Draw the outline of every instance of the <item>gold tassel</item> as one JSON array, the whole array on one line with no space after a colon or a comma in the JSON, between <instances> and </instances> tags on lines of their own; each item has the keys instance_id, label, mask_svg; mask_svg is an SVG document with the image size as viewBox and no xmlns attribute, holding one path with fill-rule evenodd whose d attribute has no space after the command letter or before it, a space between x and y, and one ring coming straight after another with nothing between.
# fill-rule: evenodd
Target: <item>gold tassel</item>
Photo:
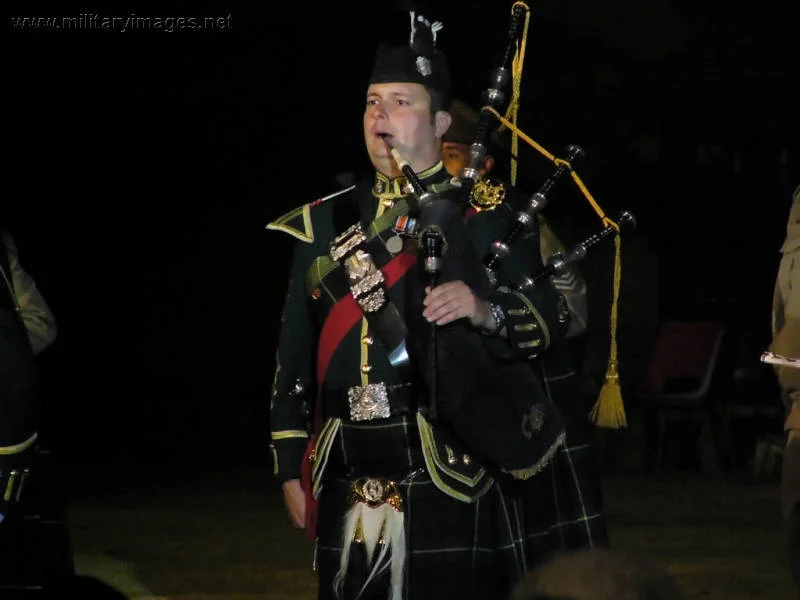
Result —
<instances>
[{"instance_id":1,"label":"gold tassel","mask_svg":"<svg viewBox=\"0 0 800 600\"><path fill-rule=\"evenodd\" d=\"M621 276L621 241L619 231L615 238L615 255L613 289L613 296L610 322L611 344L609 361L604 383L600 391L598 399L590 413L591 419L598 427L616 429L627 426L627 424L619 379L616 336L619 292Z\"/></svg>"},{"instance_id":2,"label":"gold tassel","mask_svg":"<svg viewBox=\"0 0 800 600\"><path fill-rule=\"evenodd\" d=\"M522 37L512 63L512 96L505 116L501 115L490 104L481 108L490 113L502 124L498 131L511 130L511 184L516 186L518 146L518 138L522 139L541 154L558 165L564 164L569 167L571 177L595 211L605 226L614 226L617 230L615 241L614 292L611 310L611 351L604 384L601 389L598 399L590 413L591 420L599 427L618 429L627 425L619 380L616 337L617 313L621 272L620 250L621 246L619 226L606 216L578 175L567 161L558 158L528 136L517 127L517 123L520 101L522 68L524 60L530 15L530 8L523 2L517 0L512 7L512 13L517 5L522 6L526 11L525 23Z\"/></svg>"},{"instance_id":3,"label":"gold tassel","mask_svg":"<svg viewBox=\"0 0 800 600\"><path fill-rule=\"evenodd\" d=\"M510 153L511 157L510 172L510 182L512 186L516 186L519 150L518 148L519 140L517 124L520 105L521 83L530 17L530 8L523 2L515 2L511 9L512 15L517 4L526 11L523 32L520 40L517 44L515 55L512 61L512 95L507 108L505 118L512 123L512 132ZM501 125L497 131L502 132L505 126Z\"/></svg>"}]
</instances>

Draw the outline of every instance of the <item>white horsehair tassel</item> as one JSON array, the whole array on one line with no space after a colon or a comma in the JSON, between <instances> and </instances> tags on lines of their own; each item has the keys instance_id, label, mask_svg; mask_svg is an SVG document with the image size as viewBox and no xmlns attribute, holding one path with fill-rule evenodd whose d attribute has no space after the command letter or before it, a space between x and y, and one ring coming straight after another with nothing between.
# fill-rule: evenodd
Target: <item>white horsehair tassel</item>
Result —
<instances>
[{"instance_id":1,"label":"white horsehair tassel","mask_svg":"<svg viewBox=\"0 0 800 600\"><path fill-rule=\"evenodd\" d=\"M417 18L415 11L409 11L411 23L410 30L410 45L413 45L416 32L416 21L422 22L431 30L432 36L432 40L435 46L438 31L440 31L444 26L442 22L436 21L432 23L420 14Z\"/></svg>"},{"instance_id":2,"label":"white horsehair tassel","mask_svg":"<svg viewBox=\"0 0 800 600\"><path fill-rule=\"evenodd\" d=\"M438 31L439 31L445 26L440 21L436 21L430 26L434 45L435 45Z\"/></svg>"},{"instance_id":3,"label":"white horsehair tassel","mask_svg":"<svg viewBox=\"0 0 800 600\"><path fill-rule=\"evenodd\" d=\"M334 580L334 587L339 595L348 569L350 551L356 532L360 524L367 555L367 562L373 566L354 600L357 600L371 582L387 568L391 568L391 586L389 600L402 600L403 570L406 552L404 520L403 512L397 510L388 503L384 503L376 507L370 507L362 502L356 502L350 509L345 516L343 543L339 570ZM382 533L385 540L375 558L375 550L379 543Z\"/></svg>"}]
</instances>

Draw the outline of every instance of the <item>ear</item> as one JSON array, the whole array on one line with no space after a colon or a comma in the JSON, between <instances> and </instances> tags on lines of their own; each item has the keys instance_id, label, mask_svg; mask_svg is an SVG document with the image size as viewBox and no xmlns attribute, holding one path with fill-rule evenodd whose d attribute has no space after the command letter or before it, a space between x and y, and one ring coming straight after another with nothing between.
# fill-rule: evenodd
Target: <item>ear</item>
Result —
<instances>
[{"instance_id":1,"label":"ear","mask_svg":"<svg viewBox=\"0 0 800 600\"><path fill-rule=\"evenodd\" d=\"M482 166L480 169L480 176L485 177L490 173L494 166L495 161L492 155L485 155Z\"/></svg>"},{"instance_id":2,"label":"ear","mask_svg":"<svg viewBox=\"0 0 800 600\"><path fill-rule=\"evenodd\" d=\"M452 117L449 112L443 111L436 111L434 119L434 132L437 138L442 138L445 133L449 128L452 122Z\"/></svg>"}]
</instances>

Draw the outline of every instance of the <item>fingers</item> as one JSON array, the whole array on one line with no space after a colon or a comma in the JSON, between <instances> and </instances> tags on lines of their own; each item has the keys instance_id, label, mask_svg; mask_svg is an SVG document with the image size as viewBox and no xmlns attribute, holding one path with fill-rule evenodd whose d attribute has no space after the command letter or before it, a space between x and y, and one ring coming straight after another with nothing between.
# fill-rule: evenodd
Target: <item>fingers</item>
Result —
<instances>
[{"instance_id":1,"label":"fingers","mask_svg":"<svg viewBox=\"0 0 800 600\"><path fill-rule=\"evenodd\" d=\"M295 512L293 511L291 515L292 521L296 528L305 528L305 519L304 512Z\"/></svg>"},{"instance_id":2,"label":"fingers","mask_svg":"<svg viewBox=\"0 0 800 600\"><path fill-rule=\"evenodd\" d=\"M426 296L423 302L423 315L428 322L434 322L438 325L444 325L462 318L472 319L476 305L476 298L470 288L461 281L454 281L445 283L432 289L426 287Z\"/></svg>"},{"instance_id":3,"label":"fingers","mask_svg":"<svg viewBox=\"0 0 800 600\"><path fill-rule=\"evenodd\" d=\"M291 519L295 527L301 528L305 527L305 496L299 480L289 480L283 484L283 490L284 500Z\"/></svg>"}]
</instances>

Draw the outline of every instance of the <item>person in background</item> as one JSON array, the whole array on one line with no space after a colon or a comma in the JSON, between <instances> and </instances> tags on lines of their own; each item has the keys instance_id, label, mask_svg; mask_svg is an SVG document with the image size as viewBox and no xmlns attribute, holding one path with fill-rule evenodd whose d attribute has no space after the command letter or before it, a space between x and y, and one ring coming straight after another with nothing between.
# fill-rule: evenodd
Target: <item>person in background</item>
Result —
<instances>
[{"instance_id":1,"label":"person in background","mask_svg":"<svg viewBox=\"0 0 800 600\"><path fill-rule=\"evenodd\" d=\"M41 409L41 383L36 357L54 342L57 332L54 316L32 277L23 269L13 237L7 232L0 229L0 479L3 483L3 488L21 486L22 473L19 469L34 452L38 433ZM3 510L10 508L6 495L0 497L0 506Z\"/></svg>"},{"instance_id":2,"label":"person in background","mask_svg":"<svg viewBox=\"0 0 800 600\"><path fill-rule=\"evenodd\" d=\"M442 149L443 162L446 170L453 176L460 176L464 168L469 165L470 155L470 147L473 142L479 116L477 112L461 99L455 98L450 109L453 122L443 138ZM568 266L564 272L551 278L555 286L564 296L570 310L570 323L567 335L574 350L575 358L579 359L585 345L588 317L588 303L586 282L575 264ZM565 248L544 216L540 215L539 223L542 259L545 265L555 253L565 254ZM491 149L499 147L501 136L495 132L492 137L479 169L482 179L489 179L497 160Z\"/></svg>"},{"instance_id":3,"label":"person in background","mask_svg":"<svg viewBox=\"0 0 800 600\"><path fill-rule=\"evenodd\" d=\"M786 540L790 571L800 593L800 367L775 365L775 370L786 410L785 430L786 438L782 469L781 496L782 511L786 529ZM770 349L774 354L800 360L800 184L794 190L787 225L787 234L782 247L775 287L772 315L772 341Z\"/></svg>"},{"instance_id":4,"label":"person in background","mask_svg":"<svg viewBox=\"0 0 800 600\"><path fill-rule=\"evenodd\" d=\"M66 527L49 513L43 515L42 505L52 503L59 495L42 483L47 480L40 437L42 402L42 377L37 359L56 340L57 328L53 314L31 275L23 268L15 242L7 231L0 230L0 587L10 594L19 593L31 586L41 586L51 578L67 576L74 572Z\"/></svg>"},{"instance_id":5,"label":"person in background","mask_svg":"<svg viewBox=\"0 0 800 600\"><path fill-rule=\"evenodd\" d=\"M574 263L561 273L550 278L569 309L569 324L566 347L556 345L535 362L535 367L546 384L548 394L563 416L567 432L566 445L557 451L555 461L547 468L559 492L562 520L548 531L541 528L553 506L548 506L549 490L542 489L542 477L519 483L524 503L529 565L534 565L546 555L548 543L542 541L555 531L563 537L563 548L605 548L609 543L602 495L599 460L595 452L594 437L595 429L589 418L589 408L584 401L578 375L586 345L588 309L586 282ZM455 98L450 110L453 122L443 137L442 149L443 163L450 174L457 178L469 164L470 152L478 122L478 113L463 101ZM546 220L540 214L539 229L541 258L545 265L554 254L566 252L564 247ZM488 180L495 166L495 157L491 150L499 147L499 136L494 133L480 169L482 180ZM495 178L491 185L505 185Z\"/></svg>"}]
</instances>

